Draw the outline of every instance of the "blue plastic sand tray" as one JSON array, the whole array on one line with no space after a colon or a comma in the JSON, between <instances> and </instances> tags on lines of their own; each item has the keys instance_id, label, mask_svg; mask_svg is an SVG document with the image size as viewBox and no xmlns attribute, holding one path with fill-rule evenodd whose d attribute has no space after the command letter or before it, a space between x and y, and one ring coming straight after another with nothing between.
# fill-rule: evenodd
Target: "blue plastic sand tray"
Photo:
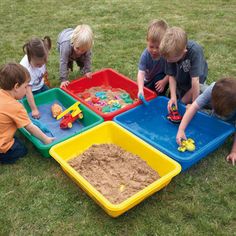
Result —
<instances>
[{"instance_id":1,"label":"blue plastic sand tray","mask_svg":"<svg viewBox=\"0 0 236 236\"><path fill-rule=\"evenodd\" d=\"M220 146L228 136L234 132L235 130L234 126L207 114L200 112L196 114L186 129L186 134L187 138L191 138L195 141L196 149L192 152L187 151L183 152L178 151L178 145L176 142L176 136L179 124L175 124L168 120L166 117L168 113L167 108L167 103L169 99L165 97L157 97L149 102L149 106L141 105L115 117L114 120L116 122L133 133L164 153L180 163L182 167L182 170L185 170L210 153ZM185 111L185 106L179 103L178 107L178 111L182 116Z\"/></svg>"}]
</instances>

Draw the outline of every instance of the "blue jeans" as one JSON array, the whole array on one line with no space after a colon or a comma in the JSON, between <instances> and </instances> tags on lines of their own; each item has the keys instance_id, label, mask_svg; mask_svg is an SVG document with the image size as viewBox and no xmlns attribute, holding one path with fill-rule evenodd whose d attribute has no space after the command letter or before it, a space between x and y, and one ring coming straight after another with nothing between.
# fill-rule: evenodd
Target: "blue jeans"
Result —
<instances>
[{"instance_id":1,"label":"blue jeans","mask_svg":"<svg viewBox=\"0 0 236 236\"><path fill-rule=\"evenodd\" d=\"M47 91L49 89L47 85L44 84L42 88L38 90L34 91L32 91L33 95L35 95L42 92Z\"/></svg>"},{"instance_id":2,"label":"blue jeans","mask_svg":"<svg viewBox=\"0 0 236 236\"><path fill-rule=\"evenodd\" d=\"M0 153L0 163L3 164L11 164L13 163L20 158L26 155L28 151L27 149L21 141L16 137L14 137L14 143L10 149L5 153Z\"/></svg>"}]
</instances>

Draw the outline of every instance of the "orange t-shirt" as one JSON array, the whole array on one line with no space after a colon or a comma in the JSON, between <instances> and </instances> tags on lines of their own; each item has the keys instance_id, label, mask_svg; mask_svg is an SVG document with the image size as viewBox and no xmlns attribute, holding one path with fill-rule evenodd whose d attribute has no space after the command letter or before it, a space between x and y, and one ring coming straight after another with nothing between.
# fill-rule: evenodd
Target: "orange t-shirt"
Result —
<instances>
[{"instance_id":1,"label":"orange t-shirt","mask_svg":"<svg viewBox=\"0 0 236 236\"><path fill-rule=\"evenodd\" d=\"M23 105L11 96L5 91L1 89L0 90L0 153L5 153L10 149L14 142L14 137L15 133L18 128L22 128L31 123L31 122L25 109Z\"/></svg>"}]
</instances>

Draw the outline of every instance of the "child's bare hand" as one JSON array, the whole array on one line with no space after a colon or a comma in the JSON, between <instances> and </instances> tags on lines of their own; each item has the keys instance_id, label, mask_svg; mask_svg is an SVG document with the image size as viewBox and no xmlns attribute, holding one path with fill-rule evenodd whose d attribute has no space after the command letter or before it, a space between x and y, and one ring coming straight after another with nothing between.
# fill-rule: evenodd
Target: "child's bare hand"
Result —
<instances>
[{"instance_id":1,"label":"child's bare hand","mask_svg":"<svg viewBox=\"0 0 236 236\"><path fill-rule=\"evenodd\" d=\"M233 167L236 163L236 152L231 152L226 158L227 161L232 163Z\"/></svg>"},{"instance_id":2,"label":"child's bare hand","mask_svg":"<svg viewBox=\"0 0 236 236\"><path fill-rule=\"evenodd\" d=\"M85 78L86 77L90 79L92 78L92 74L93 73L89 72L85 74Z\"/></svg>"},{"instance_id":3,"label":"child's bare hand","mask_svg":"<svg viewBox=\"0 0 236 236\"><path fill-rule=\"evenodd\" d=\"M166 84L164 80L160 80L155 83L155 87L156 91L160 92L159 93L163 92Z\"/></svg>"},{"instance_id":4,"label":"child's bare hand","mask_svg":"<svg viewBox=\"0 0 236 236\"><path fill-rule=\"evenodd\" d=\"M138 91L137 97L140 98L138 97L142 96L144 97L144 93L143 90L139 90L141 91Z\"/></svg>"},{"instance_id":5,"label":"child's bare hand","mask_svg":"<svg viewBox=\"0 0 236 236\"><path fill-rule=\"evenodd\" d=\"M173 103L178 111L177 101L174 99L170 99L167 106L168 112L170 113L172 109L172 104L173 106Z\"/></svg>"},{"instance_id":6,"label":"child's bare hand","mask_svg":"<svg viewBox=\"0 0 236 236\"><path fill-rule=\"evenodd\" d=\"M46 136L48 137L44 140L44 144L49 144L55 140L55 137L50 137Z\"/></svg>"},{"instance_id":7,"label":"child's bare hand","mask_svg":"<svg viewBox=\"0 0 236 236\"><path fill-rule=\"evenodd\" d=\"M67 87L68 86L70 82L67 80L62 82L61 83L60 88Z\"/></svg>"},{"instance_id":8,"label":"child's bare hand","mask_svg":"<svg viewBox=\"0 0 236 236\"><path fill-rule=\"evenodd\" d=\"M32 110L32 117L35 119L39 119L40 117L40 113L37 108L34 110Z\"/></svg>"},{"instance_id":9,"label":"child's bare hand","mask_svg":"<svg viewBox=\"0 0 236 236\"><path fill-rule=\"evenodd\" d=\"M178 132L176 136L176 141L179 146L181 145L181 141L184 140L188 139L187 138L184 131L182 130L178 130Z\"/></svg>"}]
</instances>

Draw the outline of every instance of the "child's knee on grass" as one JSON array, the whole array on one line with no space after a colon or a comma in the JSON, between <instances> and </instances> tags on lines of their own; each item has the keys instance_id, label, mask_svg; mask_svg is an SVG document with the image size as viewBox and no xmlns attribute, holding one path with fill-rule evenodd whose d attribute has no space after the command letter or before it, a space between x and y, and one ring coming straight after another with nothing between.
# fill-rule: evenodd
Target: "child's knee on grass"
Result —
<instances>
[{"instance_id":1,"label":"child's knee on grass","mask_svg":"<svg viewBox=\"0 0 236 236\"><path fill-rule=\"evenodd\" d=\"M1 153L0 156L0 162L3 164L12 164L16 162L16 161L22 157L24 157L28 152L27 148L24 145L16 136L14 142L14 143L10 149L5 153Z\"/></svg>"}]
</instances>

